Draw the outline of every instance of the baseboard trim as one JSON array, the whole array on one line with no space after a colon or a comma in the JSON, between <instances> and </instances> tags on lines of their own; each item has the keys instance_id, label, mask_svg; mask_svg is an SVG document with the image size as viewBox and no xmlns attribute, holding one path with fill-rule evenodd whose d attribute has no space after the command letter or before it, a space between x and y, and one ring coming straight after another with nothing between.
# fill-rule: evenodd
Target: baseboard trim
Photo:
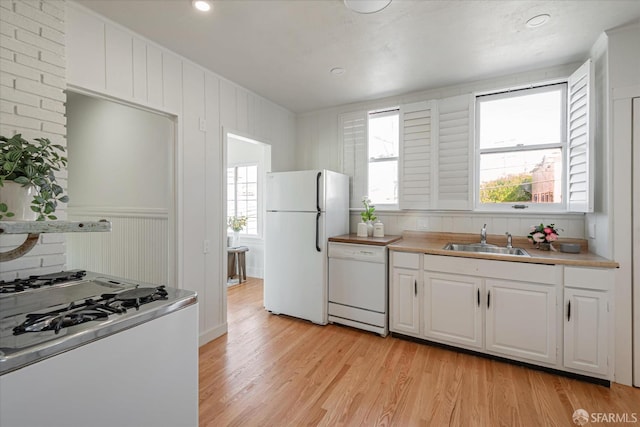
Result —
<instances>
[{"instance_id":1,"label":"baseboard trim","mask_svg":"<svg viewBox=\"0 0 640 427\"><path fill-rule=\"evenodd\" d=\"M202 346L215 339L227 333L228 329L228 325L226 321L225 323L201 333L200 332L199 339L199 346Z\"/></svg>"}]
</instances>

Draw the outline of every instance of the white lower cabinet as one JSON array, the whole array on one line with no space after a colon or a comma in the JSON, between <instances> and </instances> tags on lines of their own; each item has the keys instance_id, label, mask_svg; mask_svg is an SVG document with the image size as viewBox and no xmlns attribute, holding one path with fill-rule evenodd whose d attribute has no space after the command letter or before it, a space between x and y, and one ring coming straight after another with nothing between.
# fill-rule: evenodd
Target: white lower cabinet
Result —
<instances>
[{"instance_id":1,"label":"white lower cabinet","mask_svg":"<svg viewBox=\"0 0 640 427\"><path fill-rule=\"evenodd\" d=\"M391 307L390 330L397 332L417 336L420 331L420 322L419 324L420 313L418 293L418 270L402 268L393 268L390 297L391 301Z\"/></svg>"},{"instance_id":2,"label":"white lower cabinet","mask_svg":"<svg viewBox=\"0 0 640 427\"><path fill-rule=\"evenodd\" d=\"M483 347L483 309L480 304L484 292L481 278L425 272L424 276L422 305L423 309L423 335L427 338L435 341L479 349Z\"/></svg>"},{"instance_id":3,"label":"white lower cabinet","mask_svg":"<svg viewBox=\"0 0 640 427\"><path fill-rule=\"evenodd\" d=\"M564 305L563 309L564 351L564 357L563 364L565 368L586 374L595 374L599 376L607 376L609 372L608 360L610 350L609 337L611 328L608 292L614 282L614 274L612 270L566 267L565 272Z\"/></svg>"},{"instance_id":4,"label":"white lower cabinet","mask_svg":"<svg viewBox=\"0 0 640 427\"><path fill-rule=\"evenodd\" d=\"M556 286L539 284L487 279L485 283L487 296L486 307L486 349L494 354L514 357L527 360L555 364L557 349L556 332L557 328L556 313Z\"/></svg>"},{"instance_id":5,"label":"white lower cabinet","mask_svg":"<svg viewBox=\"0 0 640 427\"><path fill-rule=\"evenodd\" d=\"M516 360L603 379L609 379L613 376L609 367L611 326L608 295L613 283L613 270L571 266L533 264L405 253L390 251L390 330L397 333ZM525 280L535 277L535 282Z\"/></svg>"}]
</instances>

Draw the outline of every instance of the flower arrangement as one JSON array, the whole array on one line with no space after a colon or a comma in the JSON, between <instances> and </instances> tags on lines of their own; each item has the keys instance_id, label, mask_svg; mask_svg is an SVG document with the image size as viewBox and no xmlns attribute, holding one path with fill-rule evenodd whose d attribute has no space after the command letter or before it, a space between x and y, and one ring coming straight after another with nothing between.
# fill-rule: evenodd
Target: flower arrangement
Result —
<instances>
[{"instance_id":1,"label":"flower arrangement","mask_svg":"<svg viewBox=\"0 0 640 427\"><path fill-rule=\"evenodd\" d=\"M371 204L371 200L367 196L363 196L362 200L365 210L362 212L360 214L363 222L371 221L375 221L377 218L374 214L375 210L375 206Z\"/></svg>"},{"instance_id":2,"label":"flower arrangement","mask_svg":"<svg viewBox=\"0 0 640 427\"><path fill-rule=\"evenodd\" d=\"M527 238L534 243L538 244L543 243L550 243L554 242L558 240L559 232L558 233L559 228L556 228L555 224L544 225L542 224L535 226L531 226L530 232Z\"/></svg>"},{"instance_id":3,"label":"flower arrangement","mask_svg":"<svg viewBox=\"0 0 640 427\"><path fill-rule=\"evenodd\" d=\"M247 224L247 217L245 216L235 217L237 216L233 216L228 218L228 222L227 223L229 228L233 230L234 232L238 232L242 230Z\"/></svg>"}]
</instances>

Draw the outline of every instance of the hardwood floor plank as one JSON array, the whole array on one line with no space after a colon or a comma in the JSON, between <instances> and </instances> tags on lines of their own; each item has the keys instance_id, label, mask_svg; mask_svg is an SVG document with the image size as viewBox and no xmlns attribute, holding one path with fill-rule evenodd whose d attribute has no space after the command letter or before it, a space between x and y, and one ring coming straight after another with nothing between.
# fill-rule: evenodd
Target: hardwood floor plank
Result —
<instances>
[{"instance_id":1,"label":"hardwood floor plank","mask_svg":"<svg viewBox=\"0 0 640 427\"><path fill-rule=\"evenodd\" d=\"M249 278L246 282L228 289L228 334L200 348L200 426L412 426L533 426L570 426L574 410L582 408L590 412L636 413L640 419L640 390L615 384L608 388L514 365L446 349L365 332L339 325L320 326L294 318L273 315L264 310L262 280Z\"/></svg>"}]
</instances>

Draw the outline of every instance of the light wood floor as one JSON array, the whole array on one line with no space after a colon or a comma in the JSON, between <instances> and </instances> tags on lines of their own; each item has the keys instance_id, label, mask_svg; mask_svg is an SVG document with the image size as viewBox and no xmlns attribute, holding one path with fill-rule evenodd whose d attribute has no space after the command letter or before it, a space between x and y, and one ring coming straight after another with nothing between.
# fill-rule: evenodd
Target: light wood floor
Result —
<instances>
[{"instance_id":1,"label":"light wood floor","mask_svg":"<svg viewBox=\"0 0 640 427\"><path fill-rule=\"evenodd\" d=\"M262 307L262 280L249 278L247 282L228 289L228 334L200 348L200 426L300 426L304 425L343 426L572 426L573 411L581 407L589 412L636 413L640 419L640 390L615 384L608 388L479 357L390 337L384 339L377 335L337 325L319 326L284 316L271 315Z\"/></svg>"}]
</instances>

